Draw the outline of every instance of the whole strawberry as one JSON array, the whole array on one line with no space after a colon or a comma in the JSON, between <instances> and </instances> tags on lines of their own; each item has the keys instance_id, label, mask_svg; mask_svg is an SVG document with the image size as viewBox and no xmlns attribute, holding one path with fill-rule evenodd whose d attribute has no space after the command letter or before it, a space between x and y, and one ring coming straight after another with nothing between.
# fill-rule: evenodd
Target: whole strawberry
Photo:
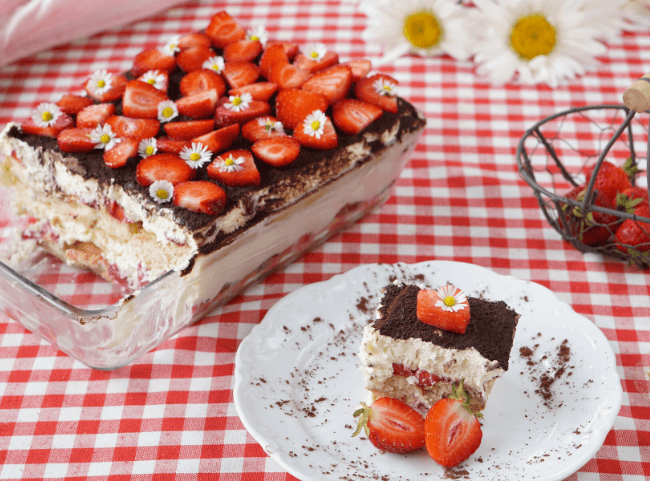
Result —
<instances>
[{"instance_id":1,"label":"whole strawberry","mask_svg":"<svg viewBox=\"0 0 650 481\"><path fill-rule=\"evenodd\" d=\"M596 211L589 211L586 215L580 207L575 207L569 204L563 204L560 213L566 221L570 230L570 235L584 244L591 246L599 245L608 239L615 230L618 220L617 216ZM612 202L608 196L600 190L594 190L593 195L592 205L603 207L612 208ZM583 202L585 195L585 186L579 186L566 193L565 197L570 200L574 200L578 202Z\"/></svg>"},{"instance_id":2,"label":"whole strawberry","mask_svg":"<svg viewBox=\"0 0 650 481\"><path fill-rule=\"evenodd\" d=\"M407 453L423 447L425 443L425 421L419 413L400 400L387 397L378 398L370 407L363 403L361 408L354 412L354 417L360 417L357 428L352 437L358 435L363 429L371 443L378 449L394 453Z\"/></svg>"},{"instance_id":3,"label":"whole strawberry","mask_svg":"<svg viewBox=\"0 0 650 481\"><path fill-rule=\"evenodd\" d=\"M616 231L616 235L617 248L623 252L633 255L638 251L644 252L650 250L650 224L632 219L625 219ZM646 205L641 205L635 212L636 215L650 218L650 208Z\"/></svg>"},{"instance_id":4,"label":"whole strawberry","mask_svg":"<svg viewBox=\"0 0 650 481\"><path fill-rule=\"evenodd\" d=\"M470 396L464 391L462 381L458 388L454 387L453 397L442 399L432 406L425 419L425 443L428 454L439 464L445 467L453 467L464 461L479 448L482 438L482 430L478 419L483 414L472 412L469 406Z\"/></svg>"},{"instance_id":5,"label":"whole strawberry","mask_svg":"<svg viewBox=\"0 0 650 481\"><path fill-rule=\"evenodd\" d=\"M597 190L605 194L610 201L610 203L607 207L615 209L616 207L614 203L618 193L623 192L631 187L630 176L635 172L635 167L631 159L628 159L622 168L608 161L603 161L598 171L593 190ZM593 165L585 170L586 184L588 186L596 165Z\"/></svg>"}]
</instances>

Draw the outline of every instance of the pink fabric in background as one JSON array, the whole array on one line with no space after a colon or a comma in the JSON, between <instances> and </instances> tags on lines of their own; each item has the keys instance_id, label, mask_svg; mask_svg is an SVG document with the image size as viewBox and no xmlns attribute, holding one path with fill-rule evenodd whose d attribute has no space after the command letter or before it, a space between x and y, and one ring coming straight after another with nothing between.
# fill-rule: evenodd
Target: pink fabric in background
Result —
<instances>
[{"instance_id":1,"label":"pink fabric in background","mask_svg":"<svg viewBox=\"0 0 650 481\"><path fill-rule=\"evenodd\" d=\"M65 0L2 0L0 4L0 67L20 58L48 48L105 30L151 16L156 13L167 9L182 2L178 0L110 0L85 0L81 1Z\"/></svg>"}]
</instances>

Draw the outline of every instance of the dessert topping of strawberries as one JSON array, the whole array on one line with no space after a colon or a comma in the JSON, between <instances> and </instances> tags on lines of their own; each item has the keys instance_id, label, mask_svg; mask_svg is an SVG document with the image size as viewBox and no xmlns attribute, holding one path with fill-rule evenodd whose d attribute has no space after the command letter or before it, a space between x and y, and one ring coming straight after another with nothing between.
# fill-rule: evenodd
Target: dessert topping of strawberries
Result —
<instances>
[{"instance_id":1,"label":"dessert topping of strawberries","mask_svg":"<svg viewBox=\"0 0 650 481\"><path fill-rule=\"evenodd\" d=\"M453 386L453 395L448 398L442 399L432 406L425 419L425 443L428 454L439 464L445 467L453 467L464 461L479 448L482 438L482 430L478 418L482 417L482 413L473 413L470 408L470 397L463 388L463 382L457 387Z\"/></svg>"},{"instance_id":2,"label":"dessert topping of strawberries","mask_svg":"<svg viewBox=\"0 0 650 481\"><path fill-rule=\"evenodd\" d=\"M62 112L60 108L56 105L51 103L41 103L35 110L31 117L21 125L24 133L37 135L55 138L63 131L71 128L75 126L74 120L66 113Z\"/></svg>"},{"instance_id":3,"label":"dessert topping of strawberries","mask_svg":"<svg viewBox=\"0 0 650 481\"><path fill-rule=\"evenodd\" d=\"M307 116L302 123L297 126L294 131L294 136L301 146L307 147L319 150L329 150L335 148L338 144L338 137L331 121L322 111L316 110Z\"/></svg>"},{"instance_id":4,"label":"dessert topping of strawberries","mask_svg":"<svg viewBox=\"0 0 650 481\"><path fill-rule=\"evenodd\" d=\"M259 186L261 182L260 174L254 162L253 156L250 151L242 149L236 149L226 152L217 158L207 167L207 172L210 177L228 186L234 187L253 186Z\"/></svg>"},{"instance_id":5,"label":"dessert topping of strawberries","mask_svg":"<svg viewBox=\"0 0 650 481\"><path fill-rule=\"evenodd\" d=\"M186 147L181 151L180 156L191 168L198 169L211 160L212 153L206 146L201 143L196 142L192 142L190 148Z\"/></svg>"},{"instance_id":6,"label":"dessert topping of strawberries","mask_svg":"<svg viewBox=\"0 0 650 481\"><path fill-rule=\"evenodd\" d=\"M178 184L174 187L173 198L173 204L197 212L209 215L217 215L222 212L226 204L227 199L226 194L222 187L208 181L189 181Z\"/></svg>"},{"instance_id":7,"label":"dessert topping of strawberries","mask_svg":"<svg viewBox=\"0 0 650 481\"><path fill-rule=\"evenodd\" d=\"M466 294L460 289L452 285L445 285L436 290L432 289L422 289L418 292L417 299L417 316L420 321L442 329L463 334L465 332L470 319L470 309Z\"/></svg>"},{"instance_id":8,"label":"dessert topping of strawberries","mask_svg":"<svg viewBox=\"0 0 650 481\"><path fill-rule=\"evenodd\" d=\"M357 428L352 436L356 436L363 430L373 446L381 450L396 453L407 453L422 448L425 444L425 421L419 413L403 402L393 398L383 397L376 400L371 406L361 403L361 408L354 412L354 417L359 417Z\"/></svg>"}]
</instances>

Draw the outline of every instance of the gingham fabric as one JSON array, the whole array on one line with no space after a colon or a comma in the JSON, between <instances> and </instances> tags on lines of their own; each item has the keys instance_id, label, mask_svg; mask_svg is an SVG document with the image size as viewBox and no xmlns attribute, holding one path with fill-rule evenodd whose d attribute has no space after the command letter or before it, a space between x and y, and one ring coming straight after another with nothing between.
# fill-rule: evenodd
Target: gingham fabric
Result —
<instances>
[{"instance_id":1,"label":"gingham fabric","mask_svg":"<svg viewBox=\"0 0 650 481\"><path fill-rule=\"evenodd\" d=\"M274 462L246 431L237 415L232 395L235 354L238 344L282 296L312 282L324 280L364 263L416 262L435 259L469 262L544 285L603 330L614 351L624 392L622 409L601 450L569 480L613 480L638 481L650 478L650 274L618 260L577 252L544 220L531 188L518 177L515 161L516 146L524 131L543 117L574 106L621 103L622 92L650 68L650 32L627 33L611 41L597 68L561 87L507 85L498 88L477 77L474 64L447 58L405 57L381 70L399 79L401 92L426 114L429 124L414 156L401 175L393 197L364 220L188 328L129 366L110 372L92 371L0 314L0 479L140 479L280 480L295 479ZM298 42L321 41L345 58L378 57L381 47L364 43L360 37L367 20L352 1L276 0L221 2L196 0L148 19L42 52L0 68L0 124L25 118L40 101L56 101L65 91L76 90L95 69L117 71L130 69L134 55L146 47L161 45L169 35L203 29L213 13L225 7L242 25L264 24L273 38Z\"/></svg>"}]
</instances>

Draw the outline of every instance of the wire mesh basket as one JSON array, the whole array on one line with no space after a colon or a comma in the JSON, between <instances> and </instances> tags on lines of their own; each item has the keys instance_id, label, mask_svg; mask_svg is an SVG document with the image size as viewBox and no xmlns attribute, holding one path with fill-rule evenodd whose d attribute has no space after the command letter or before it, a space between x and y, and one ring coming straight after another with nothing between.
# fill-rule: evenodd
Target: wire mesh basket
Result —
<instances>
[{"instance_id":1,"label":"wire mesh basket","mask_svg":"<svg viewBox=\"0 0 650 481\"><path fill-rule=\"evenodd\" d=\"M623 96L624 105L598 105L570 109L545 118L526 131L519 143L516 156L520 176L531 186L546 219L569 243L582 252L592 252L616 257L646 268L650 267L650 208L646 208L647 200L647 188L650 184L650 171L647 167L650 154L649 120L647 115L650 104L650 73L631 86ZM608 164L614 164L625 169L632 190L604 195L605 188L598 176L605 176Z\"/></svg>"}]
</instances>

